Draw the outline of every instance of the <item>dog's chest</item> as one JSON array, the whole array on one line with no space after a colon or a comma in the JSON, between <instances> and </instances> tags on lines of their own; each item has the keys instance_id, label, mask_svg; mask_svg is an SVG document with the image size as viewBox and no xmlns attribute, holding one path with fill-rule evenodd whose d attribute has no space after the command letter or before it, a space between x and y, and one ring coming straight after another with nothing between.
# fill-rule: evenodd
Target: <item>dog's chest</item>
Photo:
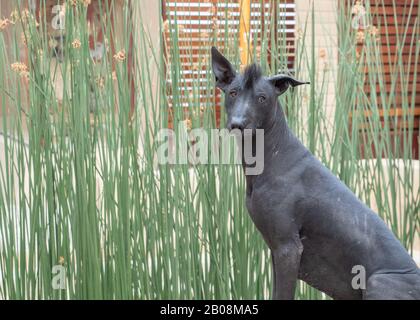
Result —
<instances>
[{"instance_id":1,"label":"dog's chest","mask_svg":"<svg viewBox=\"0 0 420 320\"><path fill-rule=\"evenodd\" d=\"M281 200L283 196L282 197L278 189L276 193L272 190L269 192L265 192L265 190L254 189L252 193L247 194L246 199L246 205L249 213L253 221L259 230L263 231L268 229L276 224L281 222L281 218L279 216L282 211L283 204Z\"/></svg>"},{"instance_id":2,"label":"dog's chest","mask_svg":"<svg viewBox=\"0 0 420 320\"><path fill-rule=\"evenodd\" d=\"M248 190L246 198L246 205L251 218L257 228L261 233L269 246L276 243L276 239L288 236L291 231L291 227L297 219L295 216L295 204L298 192L296 188L297 184L289 184L286 180L281 177L264 177L264 179L256 179L255 183Z\"/></svg>"},{"instance_id":3,"label":"dog's chest","mask_svg":"<svg viewBox=\"0 0 420 320\"><path fill-rule=\"evenodd\" d=\"M284 205L286 200L290 197L290 189L293 186L289 184L284 179L278 178L274 179L260 178L253 181L247 187L246 202L247 208L252 215L258 215L256 214L267 215L276 212Z\"/></svg>"}]
</instances>

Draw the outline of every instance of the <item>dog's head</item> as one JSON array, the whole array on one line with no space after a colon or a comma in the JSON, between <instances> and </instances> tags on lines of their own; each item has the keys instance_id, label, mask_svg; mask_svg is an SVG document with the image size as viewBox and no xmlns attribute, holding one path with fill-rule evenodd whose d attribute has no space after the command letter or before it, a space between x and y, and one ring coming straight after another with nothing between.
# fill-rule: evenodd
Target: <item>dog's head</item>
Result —
<instances>
[{"instance_id":1,"label":"dog's head","mask_svg":"<svg viewBox=\"0 0 420 320\"><path fill-rule=\"evenodd\" d=\"M272 77L263 77L261 70L257 65L253 64L247 67L242 75L237 73L230 62L213 46L211 50L213 71L216 79L216 86L222 90L225 94L225 106L228 118L226 127L230 130L237 129L241 130L248 129L265 129L274 116L275 111L277 107L277 99L282 94L291 86L293 87L308 83L299 81L289 76L280 74Z\"/></svg>"}]
</instances>

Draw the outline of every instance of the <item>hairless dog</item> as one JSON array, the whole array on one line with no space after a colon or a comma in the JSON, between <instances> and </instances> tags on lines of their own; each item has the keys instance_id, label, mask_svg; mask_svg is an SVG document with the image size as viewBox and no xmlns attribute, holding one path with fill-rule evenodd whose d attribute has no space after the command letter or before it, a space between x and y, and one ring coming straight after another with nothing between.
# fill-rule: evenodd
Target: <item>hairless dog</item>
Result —
<instances>
[{"instance_id":1,"label":"hairless dog","mask_svg":"<svg viewBox=\"0 0 420 320\"><path fill-rule=\"evenodd\" d=\"M412 258L380 217L357 198L352 191L311 154L290 130L277 98L288 89L305 83L286 75L263 77L259 67L254 64L247 67L243 74L237 73L229 62L214 46L211 51L213 71L216 79L216 86L225 93L225 106L227 114L227 129L244 130L264 129L264 168L262 174L246 177L246 206L253 221L271 250L273 273L273 299L294 299L296 282L300 279L335 299L420 299L420 271ZM354 286L353 281L355 276L352 272L356 266L364 270L365 286Z\"/></svg>"}]
</instances>

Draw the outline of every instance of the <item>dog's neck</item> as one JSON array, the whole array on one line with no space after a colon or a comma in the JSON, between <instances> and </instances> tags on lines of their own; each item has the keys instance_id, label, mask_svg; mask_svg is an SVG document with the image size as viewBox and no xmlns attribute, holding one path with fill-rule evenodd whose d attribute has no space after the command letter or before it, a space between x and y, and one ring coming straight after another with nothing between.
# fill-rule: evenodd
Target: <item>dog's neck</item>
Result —
<instances>
[{"instance_id":1,"label":"dog's neck","mask_svg":"<svg viewBox=\"0 0 420 320\"><path fill-rule=\"evenodd\" d=\"M290 129L287 123L283 110L278 102L276 106L276 111L274 116L264 129L264 171L259 175L246 175L247 187L247 194L252 193L253 184L256 178L264 174L264 172L271 172L272 166L280 167L289 161L290 150L291 150L303 147L303 146ZM255 143L253 140L253 153L257 150ZM244 173L246 170L247 164L243 161Z\"/></svg>"},{"instance_id":2,"label":"dog's neck","mask_svg":"<svg viewBox=\"0 0 420 320\"><path fill-rule=\"evenodd\" d=\"M274 153L279 152L290 144L294 136L288 126L284 112L278 101L275 108L275 113L273 117L264 130L264 159Z\"/></svg>"}]
</instances>

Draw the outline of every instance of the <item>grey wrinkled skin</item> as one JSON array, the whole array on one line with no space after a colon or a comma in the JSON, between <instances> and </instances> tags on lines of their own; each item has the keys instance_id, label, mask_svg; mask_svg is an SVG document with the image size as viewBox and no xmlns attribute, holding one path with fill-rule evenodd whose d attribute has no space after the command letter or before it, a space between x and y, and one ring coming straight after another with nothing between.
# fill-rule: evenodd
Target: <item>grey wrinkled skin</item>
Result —
<instances>
[{"instance_id":1,"label":"grey wrinkled skin","mask_svg":"<svg viewBox=\"0 0 420 320\"><path fill-rule=\"evenodd\" d=\"M264 172L255 176L247 176L246 204L251 217L271 251L273 268L273 299L294 299L297 278L302 280L335 299L420 299L420 271L408 253L379 216L358 199L349 188L334 175L304 147L287 126L284 114L278 102L278 97L288 89L304 83L283 74L268 78L261 75L260 69L254 65L249 66L243 74L236 73L229 61L212 47L212 63L217 85L226 95L227 129L264 129ZM352 288L352 267L362 265L366 271L366 289Z\"/></svg>"}]
</instances>

